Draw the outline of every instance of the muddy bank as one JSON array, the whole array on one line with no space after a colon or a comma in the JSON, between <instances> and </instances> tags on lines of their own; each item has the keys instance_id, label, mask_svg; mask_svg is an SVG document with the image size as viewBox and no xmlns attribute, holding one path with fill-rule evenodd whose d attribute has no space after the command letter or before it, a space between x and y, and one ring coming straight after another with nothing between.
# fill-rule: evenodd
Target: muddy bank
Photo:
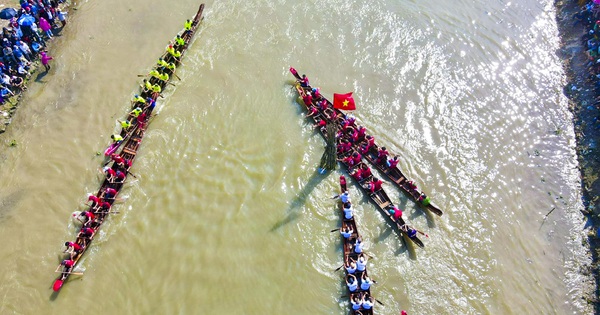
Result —
<instances>
[{"instance_id":1,"label":"muddy bank","mask_svg":"<svg viewBox=\"0 0 600 315\"><path fill-rule=\"evenodd\" d=\"M584 46L583 35L588 32L588 26L583 23L576 22L575 14L581 10L580 3L585 5L586 1L565 0L555 2L559 32L562 41L561 48L557 53L564 61L564 65L567 76L567 83L564 89L564 94L569 98L569 106L573 116L577 146L576 147L581 175L582 197L585 208L584 213L591 228L587 239L590 248L593 264L580 271L584 274L592 273L596 282L595 291L583 297L588 303L594 305L594 314L600 314L600 304L598 298L600 283L600 275L598 263L600 251L600 239L597 232L600 227L600 206L597 201L600 191L600 182L598 178L600 167L600 162L597 145L600 141L600 99L597 93L596 83L600 80L593 77L588 68L588 57L585 52L587 48Z\"/></svg>"}]
</instances>

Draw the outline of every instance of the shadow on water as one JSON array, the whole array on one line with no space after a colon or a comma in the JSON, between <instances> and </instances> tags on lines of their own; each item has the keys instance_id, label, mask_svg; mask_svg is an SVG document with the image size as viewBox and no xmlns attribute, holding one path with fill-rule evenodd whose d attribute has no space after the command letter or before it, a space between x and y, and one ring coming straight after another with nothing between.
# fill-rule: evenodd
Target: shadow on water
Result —
<instances>
[{"instance_id":1,"label":"shadow on water","mask_svg":"<svg viewBox=\"0 0 600 315\"><path fill-rule=\"evenodd\" d=\"M290 205L286 211L287 214L285 218L281 220L274 224L270 231L271 232L275 231L284 226L294 221L299 218L301 214L297 210L301 208L305 204L308 197L316 187L329 173L324 175L318 173L316 168L310 179L304 187L300 190L298 194L290 203Z\"/></svg>"}]
</instances>

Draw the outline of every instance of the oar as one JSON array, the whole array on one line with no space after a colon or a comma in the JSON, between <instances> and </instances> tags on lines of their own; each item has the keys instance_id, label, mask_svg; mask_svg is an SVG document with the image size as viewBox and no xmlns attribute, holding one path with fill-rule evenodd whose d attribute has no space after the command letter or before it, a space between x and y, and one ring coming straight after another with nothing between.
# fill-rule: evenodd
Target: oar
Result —
<instances>
[{"instance_id":1,"label":"oar","mask_svg":"<svg viewBox=\"0 0 600 315\"><path fill-rule=\"evenodd\" d=\"M69 272L55 271L58 273L70 274L77 275L84 275L84 273L80 272Z\"/></svg>"},{"instance_id":2,"label":"oar","mask_svg":"<svg viewBox=\"0 0 600 315\"><path fill-rule=\"evenodd\" d=\"M337 229L334 229L330 231L331 233L337 231L339 231L339 228L335 228Z\"/></svg>"},{"instance_id":3,"label":"oar","mask_svg":"<svg viewBox=\"0 0 600 315\"><path fill-rule=\"evenodd\" d=\"M374 298L376 302L380 304L381 306L385 306L381 301L375 298Z\"/></svg>"},{"instance_id":4,"label":"oar","mask_svg":"<svg viewBox=\"0 0 600 315\"><path fill-rule=\"evenodd\" d=\"M427 238L429 238L429 235L417 229L415 229L417 232L423 235Z\"/></svg>"},{"instance_id":5,"label":"oar","mask_svg":"<svg viewBox=\"0 0 600 315\"><path fill-rule=\"evenodd\" d=\"M135 178L138 179L138 177L134 174L131 172L127 170L127 173L131 175Z\"/></svg>"},{"instance_id":6,"label":"oar","mask_svg":"<svg viewBox=\"0 0 600 315\"><path fill-rule=\"evenodd\" d=\"M344 265L341 265L341 266L334 270L334 272L335 272L339 271L343 266L344 268Z\"/></svg>"}]
</instances>

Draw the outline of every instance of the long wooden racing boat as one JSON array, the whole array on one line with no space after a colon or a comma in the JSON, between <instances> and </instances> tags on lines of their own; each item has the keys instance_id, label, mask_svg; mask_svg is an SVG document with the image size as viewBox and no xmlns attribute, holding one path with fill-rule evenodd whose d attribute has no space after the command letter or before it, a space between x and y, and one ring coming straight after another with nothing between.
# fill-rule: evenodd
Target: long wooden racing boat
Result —
<instances>
[{"instance_id":1,"label":"long wooden racing boat","mask_svg":"<svg viewBox=\"0 0 600 315\"><path fill-rule=\"evenodd\" d=\"M53 282L53 290L58 292L71 274L80 274L72 272L83 255L89 247L91 242L108 216L115 201L129 174L135 177L129 171L136 156L143 137L150 121L156 100L175 74L176 67L180 65L182 58L193 38L201 21L205 4L201 4L198 11L191 20L186 21L186 27L177 35L183 39L183 44L178 45L174 48L178 56L167 52L160 58L171 67L159 67L162 74L168 74L169 79L161 80L155 78L148 80L159 87L154 90L148 90L143 86L139 94L141 98L133 102L133 111L128 114L126 120L132 124L120 131L124 139L119 143L113 144L112 152L116 152L119 147L123 146L119 154L111 154L111 161L105 164L103 171L107 175L97 193L88 199L91 203L86 211L81 213L85 214L79 218L76 214L76 219L82 221L83 225L74 242L65 243L72 251L67 258L57 267L56 271L62 274Z\"/></svg>"},{"instance_id":2,"label":"long wooden racing boat","mask_svg":"<svg viewBox=\"0 0 600 315\"><path fill-rule=\"evenodd\" d=\"M339 233L346 231L351 234L348 238L341 236L342 239L344 259L343 266L345 273L345 281L351 278L355 279L357 282L357 289L352 292L347 284L346 286L348 298L349 296L351 308L350 313L355 314L369 315L373 314L373 307L365 309L362 305L359 310L354 310L353 307L352 301L355 297L360 300L368 299L372 302L376 300L371 295L370 287L364 291L361 287L364 279L368 279L368 269L365 265L364 271L359 271L358 269L353 273L348 272L347 268L351 262L356 263L359 259L364 259L365 263L368 259L364 252L359 254L354 250L357 240L363 242L358 229L353 215L350 219L346 219L342 201L340 198L339 207L339 211L342 221L342 226ZM342 174L340 178L340 195L347 191L345 178Z\"/></svg>"},{"instance_id":3,"label":"long wooden racing boat","mask_svg":"<svg viewBox=\"0 0 600 315\"><path fill-rule=\"evenodd\" d=\"M362 156L380 171L380 172L384 174L402 190L407 195L415 201L419 205L439 216L443 216L443 212L436 205L431 202L427 196L416 188L417 186L406 178L406 177L397 166L391 167L385 162L378 163L377 158L380 147L376 144L373 144L367 153Z\"/></svg>"},{"instance_id":4,"label":"long wooden racing boat","mask_svg":"<svg viewBox=\"0 0 600 315\"><path fill-rule=\"evenodd\" d=\"M409 239L419 247L424 247L423 242L415 235L411 237L402 229L410 227L400 216L397 220L388 210L394 209L395 206L384 189L379 189L372 192L367 184L374 178L370 176L362 180L358 180L350 175L358 184L361 189L377 207L381 214L389 220L396 229L397 233L399 233L401 237L405 237ZM322 96L322 99L328 103L327 108L323 110L319 109L311 114L309 111L309 105L302 100L300 102L308 112L314 126L325 139L325 128L318 127L324 121L328 121L339 126L345 115L340 116L336 115L334 119L330 119L330 114L326 113L333 110L332 104ZM338 153L338 159L341 160L341 164L345 166L348 173L349 174L358 167L368 167L361 162L351 166L344 162L344 158L356 151L355 147L353 150L346 153L346 155ZM303 88L300 83L296 83L295 88L301 97L305 95L306 91L313 89L309 86ZM315 106L313 103L311 106Z\"/></svg>"}]
</instances>

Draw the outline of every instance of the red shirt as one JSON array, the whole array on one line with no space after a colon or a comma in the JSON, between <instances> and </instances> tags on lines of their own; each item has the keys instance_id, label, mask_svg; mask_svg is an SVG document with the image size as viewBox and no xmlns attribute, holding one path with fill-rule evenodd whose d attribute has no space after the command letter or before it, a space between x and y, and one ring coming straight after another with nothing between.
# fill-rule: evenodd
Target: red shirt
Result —
<instances>
[{"instance_id":1,"label":"red shirt","mask_svg":"<svg viewBox=\"0 0 600 315\"><path fill-rule=\"evenodd\" d=\"M144 123L146 119L146 115L147 116L145 112L144 112L138 116L137 119L138 123Z\"/></svg>"},{"instance_id":2,"label":"red shirt","mask_svg":"<svg viewBox=\"0 0 600 315\"><path fill-rule=\"evenodd\" d=\"M118 164L120 164L124 163L124 159L119 155L114 154L116 155L111 156L112 160Z\"/></svg>"},{"instance_id":3,"label":"red shirt","mask_svg":"<svg viewBox=\"0 0 600 315\"><path fill-rule=\"evenodd\" d=\"M373 186L373 190L376 191L381 189L382 187L383 182L382 181L378 179L379 180L375 181L372 182Z\"/></svg>"},{"instance_id":4,"label":"red shirt","mask_svg":"<svg viewBox=\"0 0 600 315\"><path fill-rule=\"evenodd\" d=\"M126 176L125 175L123 172L119 171L117 171L115 177L116 175L117 179L122 180L124 180Z\"/></svg>"},{"instance_id":5,"label":"red shirt","mask_svg":"<svg viewBox=\"0 0 600 315\"><path fill-rule=\"evenodd\" d=\"M402 210L401 210L396 207L394 207L395 212L394 212L393 216L396 221L402 216Z\"/></svg>"},{"instance_id":6,"label":"red shirt","mask_svg":"<svg viewBox=\"0 0 600 315\"><path fill-rule=\"evenodd\" d=\"M107 175L111 177L115 176L115 172L114 169L110 168L108 168L106 172L107 172Z\"/></svg>"},{"instance_id":7,"label":"red shirt","mask_svg":"<svg viewBox=\"0 0 600 315\"><path fill-rule=\"evenodd\" d=\"M81 233L87 236L89 236L93 235L94 231L93 229L89 228L82 228L81 231Z\"/></svg>"},{"instance_id":8,"label":"red shirt","mask_svg":"<svg viewBox=\"0 0 600 315\"><path fill-rule=\"evenodd\" d=\"M95 216L92 212L88 211L83 211L85 212L80 213L85 216L89 219L93 220L95 217Z\"/></svg>"},{"instance_id":9,"label":"red shirt","mask_svg":"<svg viewBox=\"0 0 600 315\"><path fill-rule=\"evenodd\" d=\"M99 198L98 197L94 195L90 195L88 198L88 201L91 201L96 204L99 202Z\"/></svg>"},{"instance_id":10,"label":"red shirt","mask_svg":"<svg viewBox=\"0 0 600 315\"><path fill-rule=\"evenodd\" d=\"M367 168L362 169L363 175L365 178L371 176L372 174L370 168L367 167Z\"/></svg>"},{"instance_id":11,"label":"red shirt","mask_svg":"<svg viewBox=\"0 0 600 315\"><path fill-rule=\"evenodd\" d=\"M390 161L389 159L389 168L395 168L397 165L399 161L395 159L391 159Z\"/></svg>"},{"instance_id":12,"label":"red shirt","mask_svg":"<svg viewBox=\"0 0 600 315\"><path fill-rule=\"evenodd\" d=\"M309 94L305 94L303 97L303 99L304 103L308 106L312 104L312 96Z\"/></svg>"},{"instance_id":13,"label":"red shirt","mask_svg":"<svg viewBox=\"0 0 600 315\"><path fill-rule=\"evenodd\" d=\"M69 259L70 260L63 260L63 262L61 264L68 268L69 268L73 267L74 263L74 261Z\"/></svg>"},{"instance_id":14,"label":"red shirt","mask_svg":"<svg viewBox=\"0 0 600 315\"><path fill-rule=\"evenodd\" d=\"M108 202L105 201L101 203L100 206L102 209L106 210L111 208L111 204Z\"/></svg>"},{"instance_id":15,"label":"red shirt","mask_svg":"<svg viewBox=\"0 0 600 315\"><path fill-rule=\"evenodd\" d=\"M115 189L111 188L106 188L105 193L105 194L114 196L118 193L117 192Z\"/></svg>"},{"instance_id":16,"label":"red shirt","mask_svg":"<svg viewBox=\"0 0 600 315\"><path fill-rule=\"evenodd\" d=\"M70 247L74 247L72 248L76 251L80 251L81 250L81 246L78 244L73 242L69 242L68 245Z\"/></svg>"}]
</instances>

